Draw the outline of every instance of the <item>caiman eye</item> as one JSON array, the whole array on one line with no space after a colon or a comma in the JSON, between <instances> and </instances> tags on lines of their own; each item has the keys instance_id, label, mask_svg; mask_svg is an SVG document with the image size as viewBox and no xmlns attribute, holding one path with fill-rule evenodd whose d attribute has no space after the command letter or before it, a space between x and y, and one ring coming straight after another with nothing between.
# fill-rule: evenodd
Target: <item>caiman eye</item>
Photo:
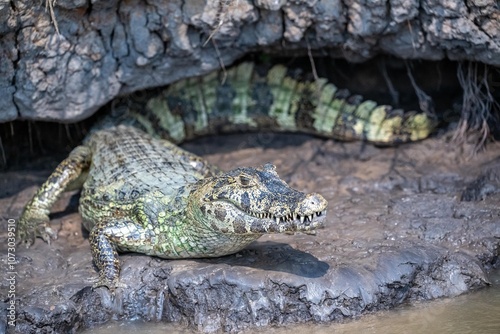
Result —
<instances>
[{"instance_id":1,"label":"caiman eye","mask_svg":"<svg viewBox=\"0 0 500 334\"><path fill-rule=\"evenodd\" d=\"M253 186L252 178L250 176L242 174L242 175L239 176L239 183L242 185L240 186L248 187Z\"/></svg>"}]
</instances>

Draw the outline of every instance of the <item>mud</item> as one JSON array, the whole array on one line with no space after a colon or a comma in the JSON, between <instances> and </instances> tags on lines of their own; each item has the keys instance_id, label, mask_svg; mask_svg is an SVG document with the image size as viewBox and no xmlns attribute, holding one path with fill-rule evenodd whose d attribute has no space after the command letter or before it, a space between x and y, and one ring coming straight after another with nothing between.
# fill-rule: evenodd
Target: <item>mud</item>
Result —
<instances>
[{"instance_id":1,"label":"mud","mask_svg":"<svg viewBox=\"0 0 500 334\"><path fill-rule=\"evenodd\" d=\"M406 333L419 334L442 333L464 334L479 333L498 333L500 328L500 320L498 316L500 309L500 270L497 269L490 274L491 286L482 290L457 297L440 299L429 302L417 302L390 310L365 315L339 323L312 324L308 323L288 326L254 328L240 332L240 334L307 334L311 333L318 334L356 334L360 333L383 334L397 334ZM85 331L84 334L109 334L119 332L123 334L142 333L155 334L160 333L181 334L192 333L188 327L176 324L161 322L157 323L149 322L144 322L140 321L113 322Z\"/></svg>"},{"instance_id":2,"label":"mud","mask_svg":"<svg viewBox=\"0 0 500 334\"><path fill-rule=\"evenodd\" d=\"M225 169L273 162L281 176L297 189L322 193L330 203L326 226L315 235L267 235L237 254L216 259L168 261L137 254L123 254L121 280L129 287L119 291L114 300L104 288L93 290L89 287L97 275L92 263L87 237L77 212L77 194L68 192L53 210L53 226L59 229L59 238L50 246L38 240L30 250L16 248L16 327L5 327L9 332L30 333L74 332L112 320L142 319L146 321L176 322L204 332L236 331L261 326L339 321L375 311L393 308L404 303L458 295L488 285L487 271L497 265L500 241L500 185L495 173L500 169L500 148L498 142L471 159L444 136L394 148L379 148L361 143L341 143L297 135L256 134L218 137L198 141L184 146ZM39 167L45 167L41 173L33 161L25 168L1 173L0 204L2 219L16 218L37 187L49 174L53 165L44 159ZM13 271L7 265L7 224L1 224L2 272ZM7 313L9 284L1 280L2 311Z\"/></svg>"}]
</instances>

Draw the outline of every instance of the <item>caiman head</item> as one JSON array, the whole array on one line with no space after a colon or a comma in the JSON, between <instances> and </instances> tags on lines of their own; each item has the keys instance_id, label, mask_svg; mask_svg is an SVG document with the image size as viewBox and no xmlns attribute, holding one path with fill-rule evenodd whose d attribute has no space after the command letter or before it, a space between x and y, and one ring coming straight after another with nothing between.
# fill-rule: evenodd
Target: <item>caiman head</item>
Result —
<instances>
[{"instance_id":1,"label":"caiman head","mask_svg":"<svg viewBox=\"0 0 500 334\"><path fill-rule=\"evenodd\" d=\"M260 168L238 168L223 174L201 180L197 188L191 192L189 200L189 211L194 213L194 218L210 228L226 234L236 234L240 235L251 234L279 233L301 231L310 231L320 227L326 215L327 202L321 195L314 193L306 194L289 187L278 175L273 164L267 164Z\"/></svg>"}]
</instances>

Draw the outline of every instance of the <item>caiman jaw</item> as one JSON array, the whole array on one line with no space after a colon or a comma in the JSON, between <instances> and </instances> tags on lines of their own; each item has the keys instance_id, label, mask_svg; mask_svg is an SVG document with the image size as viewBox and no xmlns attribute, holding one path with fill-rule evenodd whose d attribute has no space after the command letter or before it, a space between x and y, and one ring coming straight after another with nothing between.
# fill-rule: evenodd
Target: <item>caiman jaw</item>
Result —
<instances>
[{"instance_id":1,"label":"caiman jaw","mask_svg":"<svg viewBox=\"0 0 500 334\"><path fill-rule=\"evenodd\" d=\"M257 218L256 221L260 221L261 224L270 225L274 225L276 230L283 232L304 231L309 231L321 226L326 214L327 201L320 194L308 194L292 208L287 210L278 210L282 214L274 214L271 212L253 212L247 212L246 214L252 217Z\"/></svg>"},{"instance_id":2,"label":"caiman jaw","mask_svg":"<svg viewBox=\"0 0 500 334\"><path fill-rule=\"evenodd\" d=\"M325 210L319 211L309 215L301 215L295 213L280 217L274 215L270 213L260 213L248 212L247 214L260 219L268 219L272 220L277 224L295 221L297 224L300 220L300 225L310 225L313 221L317 221L319 219L323 220L326 215L326 208Z\"/></svg>"},{"instance_id":3,"label":"caiman jaw","mask_svg":"<svg viewBox=\"0 0 500 334\"><path fill-rule=\"evenodd\" d=\"M326 215L327 201L320 195L316 193L305 194L292 188L279 178L274 166L269 163L260 168L239 168L228 172L222 175L204 180L197 189L192 192L193 212L199 212L199 218L204 220L204 224L223 233L232 233L236 235L251 234L281 233L301 231L311 231L321 226Z\"/></svg>"}]
</instances>

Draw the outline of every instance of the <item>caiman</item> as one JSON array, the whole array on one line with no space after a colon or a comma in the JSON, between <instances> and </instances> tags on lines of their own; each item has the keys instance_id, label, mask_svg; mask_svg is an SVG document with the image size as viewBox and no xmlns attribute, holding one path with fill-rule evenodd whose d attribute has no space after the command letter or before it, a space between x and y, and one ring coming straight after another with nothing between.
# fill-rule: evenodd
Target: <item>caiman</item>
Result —
<instances>
[{"instance_id":1,"label":"caiman","mask_svg":"<svg viewBox=\"0 0 500 334\"><path fill-rule=\"evenodd\" d=\"M219 72L178 82L145 101L126 99L126 112L119 112L96 125L83 142L59 165L26 206L19 221L18 238L30 246L38 236L48 242L57 235L49 226L49 210L64 190L83 184L79 208L85 228L90 231L89 239L93 258L99 272L99 279L95 286L105 286L112 290L119 286L119 263L117 251L131 251L169 259L215 257L236 253L264 234L314 230L322 225L326 214L327 202L319 193L308 194L292 189L278 175L272 163L259 167L237 168L228 172L222 172L199 157L180 148L174 144L206 134L235 131L299 131L342 140L360 139L379 144L392 144L422 139L428 136L433 126L433 120L423 113L405 113L353 96L322 79L308 80L280 65L261 71L251 63L242 63L225 73Z\"/></svg>"}]
</instances>

